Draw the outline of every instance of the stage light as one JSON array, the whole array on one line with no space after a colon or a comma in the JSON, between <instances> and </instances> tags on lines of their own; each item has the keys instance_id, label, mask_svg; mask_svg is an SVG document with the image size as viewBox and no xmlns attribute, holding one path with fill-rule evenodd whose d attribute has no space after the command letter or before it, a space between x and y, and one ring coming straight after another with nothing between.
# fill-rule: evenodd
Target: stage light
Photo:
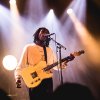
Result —
<instances>
[{"instance_id":1,"label":"stage light","mask_svg":"<svg viewBox=\"0 0 100 100\"><path fill-rule=\"evenodd\" d=\"M5 69L10 70L14 70L15 69L17 65L17 61L15 57L11 55L8 55L4 57L3 61L3 65Z\"/></svg>"},{"instance_id":2,"label":"stage light","mask_svg":"<svg viewBox=\"0 0 100 100\"><path fill-rule=\"evenodd\" d=\"M53 13L53 9L50 9L50 13Z\"/></svg>"},{"instance_id":3,"label":"stage light","mask_svg":"<svg viewBox=\"0 0 100 100\"><path fill-rule=\"evenodd\" d=\"M10 0L9 3L12 4L16 4L16 0Z\"/></svg>"},{"instance_id":4,"label":"stage light","mask_svg":"<svg viewBox=\"0 0 100 100\"><path fill-rule=\"evenodd\" d=\"M69 14L73 13L73 11L70 7L67 11L68 15Z\"/></svg>"}]
</instances>

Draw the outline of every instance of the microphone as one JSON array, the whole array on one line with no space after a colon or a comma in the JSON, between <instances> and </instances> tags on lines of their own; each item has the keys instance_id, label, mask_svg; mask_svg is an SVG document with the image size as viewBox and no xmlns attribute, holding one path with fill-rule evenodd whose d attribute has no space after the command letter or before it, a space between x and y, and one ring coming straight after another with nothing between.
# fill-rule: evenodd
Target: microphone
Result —
<instances>
[{"instance_id":1,"label":"microphone","mask_svg":"<svg viewBox=\"0 0 100 100\"><path fill-rule=\"evenodd\" d=\"M42 36L48 37L55 34L56 33L53 33L49 34L45 34Z\"/></svg>"}]
</instances>

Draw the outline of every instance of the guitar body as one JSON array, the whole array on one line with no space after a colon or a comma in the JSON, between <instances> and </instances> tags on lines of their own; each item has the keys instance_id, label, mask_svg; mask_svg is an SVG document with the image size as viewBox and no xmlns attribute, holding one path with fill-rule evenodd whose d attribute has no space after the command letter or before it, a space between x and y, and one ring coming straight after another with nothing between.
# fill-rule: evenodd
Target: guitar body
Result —
<instances>
[{"instance_id":1,"label":"guitar body","mask_svg":"<svg viewBox=\"0 0 100 100\"><path fill-rule=\"evenodd\" d=\"M21 70L20 69L20 74L22 77L24 81L27 86L27 87L32 88L33 88L39 85L43 79L49 78L52 77L52 73L49 72L51 71L45 71L42 69L46 67L46 62L44 61L39 62L37 65L33 66L30 66L26 67Z\"/></svg>"}]
</instances>

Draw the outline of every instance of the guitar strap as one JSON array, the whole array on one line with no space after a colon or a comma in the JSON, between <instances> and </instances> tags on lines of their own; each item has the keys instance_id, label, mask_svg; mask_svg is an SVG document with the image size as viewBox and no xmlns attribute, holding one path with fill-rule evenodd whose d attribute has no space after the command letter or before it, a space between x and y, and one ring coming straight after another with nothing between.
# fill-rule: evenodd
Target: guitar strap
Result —
<instances>
[{"instance_id":1,"label":"guitar strap","mask_svg":"<svg viewBox=\"0 0 100 100\"><path fill-rule=\"evenodd\" d=\"M47 53L46 46L43 46L44 51L44 55L46 63L47 63Z\"/></svg>"}]
</instances>

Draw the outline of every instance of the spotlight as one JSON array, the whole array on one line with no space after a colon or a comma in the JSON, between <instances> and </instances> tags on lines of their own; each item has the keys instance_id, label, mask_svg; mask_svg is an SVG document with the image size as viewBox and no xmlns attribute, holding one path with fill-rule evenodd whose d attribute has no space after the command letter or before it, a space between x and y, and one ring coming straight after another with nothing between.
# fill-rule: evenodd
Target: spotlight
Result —
<instances>
[{"instance_id":1,"label":"spotlight","mask_svg":"<svg viewBox=\"0 0 100 100\"><path fill-rule=\"evenodd\" d=\"M53 13L53 9L50 9L50 12Z\"/></svg>"},{"instance_id":2,"label":"spotlight","mask_svg":"<svg viewBox=\"0 0 100 100\"><path fill-rule=\"evenodd\" d=\"M67 11L68 15L69 14L73 13L73 11L70 7Z\"/></svg>"},{"instance_id":3,"label":"spotlight","mask_svg":"<svg viewBox=\"0 0 100 100\"><path fill-rule=\"evenodd\" d=\"M16 4L16 0L10 0L9 3L12 4Z\"/></svg>"},{"instance_id":4,"label":"spotlight","mask_svg":"<svg viewBox=\"0 0 100 100\"><path fill-rule=\"evenodd\" d=\"M3 65L5 69L10 70L14 70L15 69L17 65L17 61L15 57L11 55L8 55L4 57L3 61Z\"/></svg>"}]
</instances>

